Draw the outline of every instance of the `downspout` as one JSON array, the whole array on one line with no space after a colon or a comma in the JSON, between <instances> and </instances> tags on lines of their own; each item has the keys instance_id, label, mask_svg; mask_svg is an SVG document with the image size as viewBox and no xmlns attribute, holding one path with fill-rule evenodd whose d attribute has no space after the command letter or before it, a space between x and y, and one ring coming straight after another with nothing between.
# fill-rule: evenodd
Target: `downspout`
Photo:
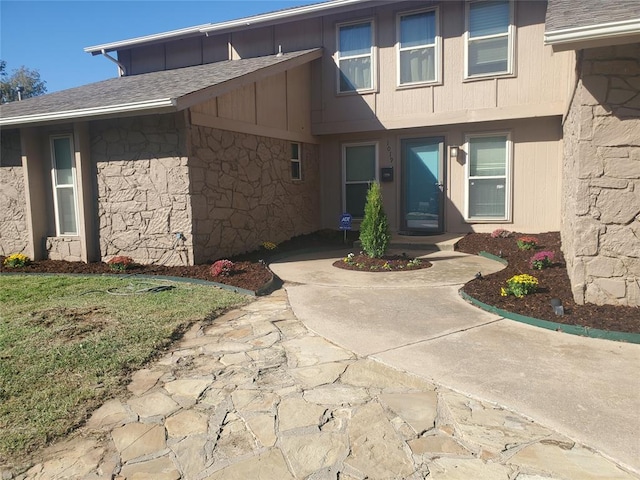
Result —
<instances>
[{"instance_id":1,"label":"downspout","mask_svg":"<svg viewBox=\"0 0 640 480\"><path fill-rule=\"evenodd\" d=\"M106 58L114 63L118 66L118 69L119 77L126 75L126 69L124 65L116 59L108 54L105 49L101 49L101 54Z\"/></svg>"}]
</instances>

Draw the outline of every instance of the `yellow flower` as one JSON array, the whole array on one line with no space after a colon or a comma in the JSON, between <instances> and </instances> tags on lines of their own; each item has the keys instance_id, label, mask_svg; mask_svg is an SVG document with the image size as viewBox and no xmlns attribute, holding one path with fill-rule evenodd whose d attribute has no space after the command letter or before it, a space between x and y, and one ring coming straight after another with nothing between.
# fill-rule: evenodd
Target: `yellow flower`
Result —
<instances>
[{"instance_id":1,"label":"yellow flower","mask_svg":"<svg viewBox=\"0 0 640 480\"><path fill-rule=\"evenodd\" d=\"M506 289L503 287L501 287L501 296L505 297L508 296Z\"/></svg>"}]
</instances>

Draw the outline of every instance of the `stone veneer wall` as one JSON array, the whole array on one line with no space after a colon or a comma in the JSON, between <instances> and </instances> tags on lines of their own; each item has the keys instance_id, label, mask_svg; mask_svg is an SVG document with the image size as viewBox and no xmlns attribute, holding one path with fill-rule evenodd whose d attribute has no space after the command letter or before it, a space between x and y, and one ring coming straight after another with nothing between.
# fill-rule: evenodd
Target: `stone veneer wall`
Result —
<instances>
[{"instance_id":1,"label":"stone veneer wall","mask_svg":"<svg viewBox=\"0 0 640 480\"><path fill-rule=\"evenodd\" d=\"M28 238L26 204L22 162L21 157L21 146L19 130L7 130L1 132L0 144L1 148L0 155L0 255L7 255L26 252L29 245Z\"/></svg>"},{"instance_id":2,"label":"stone veneer wall","mask_svg":"<svg viewBox=\"0 0 640 480\"><path fill-rule=\"evenodd\" d=\"M91 159L96 166L97 180L97 206L99 221L99 239L101 258L105 260L117 255L131 256L138 263L163 263L170 265L193 263L191 229L191 207L189 193L188 159L184 151L185 140L181 117L177 115L158 115L99 121L91 125ZM182 232L186 238L185 246L176 245L176 232Z\"/></svg>"},{"instance_id":3,"label":"stone veneer wall","mask_svg":"<svg viewBox=\"0 0 640 480\"><path fill-rule=\"evenodd\" d=\"M190 160L190 171L192 194L194 245L196 264L254 250L266 241L278 243L298 235L318 230L320 225L320 207L319 150L317 145L302 144L302 181L292 181L290 174L290 141L194 126L192 130L192 154Z\"/></svg>"},{"instance_id":4,"label":"stone veneer wall","mask_svg":"<svg viewBox=\"0 0 640 480\"><path fill-rule=\"evenodd\" d=\"M563 178L564 184L562 240L564 252L576 302L640 306L640 44L583 50L578 73L580 79L572 105L564 126L564 155Z\"/></svg>"}]
</instances>

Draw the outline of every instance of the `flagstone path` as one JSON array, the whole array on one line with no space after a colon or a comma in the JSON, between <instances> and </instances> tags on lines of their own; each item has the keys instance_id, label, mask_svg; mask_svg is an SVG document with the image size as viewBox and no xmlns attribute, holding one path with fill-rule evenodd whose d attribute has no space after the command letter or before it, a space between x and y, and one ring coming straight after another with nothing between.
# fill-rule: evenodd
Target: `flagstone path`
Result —
<instances>
[{"instance_id":1,"label":"flagstone path","mask_svg":"<svg viewBox=\"0 0 640 480\"><path fill-rule=\"evenodd\" d=\"M107 401L75 436L47 450L47 460L33 467L19 479L164 480L306 479L311 480L415 479L453 480L484 479L509 480L632 479L637 478L591 450L514 413L434 385L369 359L359 358L307 330L292 314L284 289L224 315L209 325L195 325L174 350L147 368L135 373L128 389L131 396Z\"/></svg>"}]
</instances>

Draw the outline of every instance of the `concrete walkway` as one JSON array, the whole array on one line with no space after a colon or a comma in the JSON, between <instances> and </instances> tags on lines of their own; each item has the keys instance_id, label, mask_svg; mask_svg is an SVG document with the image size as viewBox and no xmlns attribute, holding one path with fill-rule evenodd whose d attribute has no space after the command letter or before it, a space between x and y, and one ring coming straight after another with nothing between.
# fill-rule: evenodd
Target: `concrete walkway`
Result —
<instances>
[{"instance_id":1,"label":"concrete walkway","mask_svg":"<svg viewBox=\"0 0 640 480\"><path fill-rule=\"evenodd\" d=\"M562 422L558 426L546 416L536 423L527 409L531 392L540 392L535 407L576 389L572 380L590 381L578 372L565 373L565 388L553 379L541 394L535 378L522 377L520 360L537 361L537 331L509 325L456 299L454 283L479 270L486 273L497 266L481 258L441 253L433 257L433 269L395 274L352 273L330 267L331 259L290 259L272 267L287 280L286 288L219 317L212 324L196 324L174 348L147 368L134 374L126 396L108 401L76 433L45 451L41 462L22 475L1 472L2 478L49 480L280 480L295 479L318 480L421 480L631 480L640 478L622 464L623 457L599 448L608 458L579 443ZM618 390L619 409L603 406L601 411L590 410L593 396L572 401L588 425L592 417L600 416L610 423L602 434L609 440L613 431L633 442L626 432L638 425L633 413L637 396ZM609 350L619 357L618 366L637 359L637 351L607 341L606 348L583 346L585 362L602 361ZM567 341L547 339L552 368L564 369L576 351ZM520 414L482 398L497 397L498 403L509 407L512 395L521 400ZM614 384L620 374L610 362L606 372ZM629 425L609 417L611 411L621 410ZM599 395L610 400L612 390L601 385ZM315 330L325 331L322 336L308 330L298 316ZM565 399L555 407L564 412ZM302 284L313 278L318 285ZM498 338L501 349L490 344Z\"/></svg>"},{"instance_id":2,"label":"concrete walkway","mask_svg":"<svg viewBox=\"0 0 640 480\"><path fill-rule=\"evenodd\" d=\"M640 472L640 346L596 339L578 337L528 326L484 312L464 302L457 293L458 288L480 271L485 275L501 268L496 262L455 252L440 252L427 255L434 267L414 272L382 273L351 272L331 267L332 262L345 252L321 255L294 257L273 264L272 268L284 281L294 313L310 330L358 355L370 358L448 388L518 413L592 448L634 472Z\"/></svg>"}]
</instances>

